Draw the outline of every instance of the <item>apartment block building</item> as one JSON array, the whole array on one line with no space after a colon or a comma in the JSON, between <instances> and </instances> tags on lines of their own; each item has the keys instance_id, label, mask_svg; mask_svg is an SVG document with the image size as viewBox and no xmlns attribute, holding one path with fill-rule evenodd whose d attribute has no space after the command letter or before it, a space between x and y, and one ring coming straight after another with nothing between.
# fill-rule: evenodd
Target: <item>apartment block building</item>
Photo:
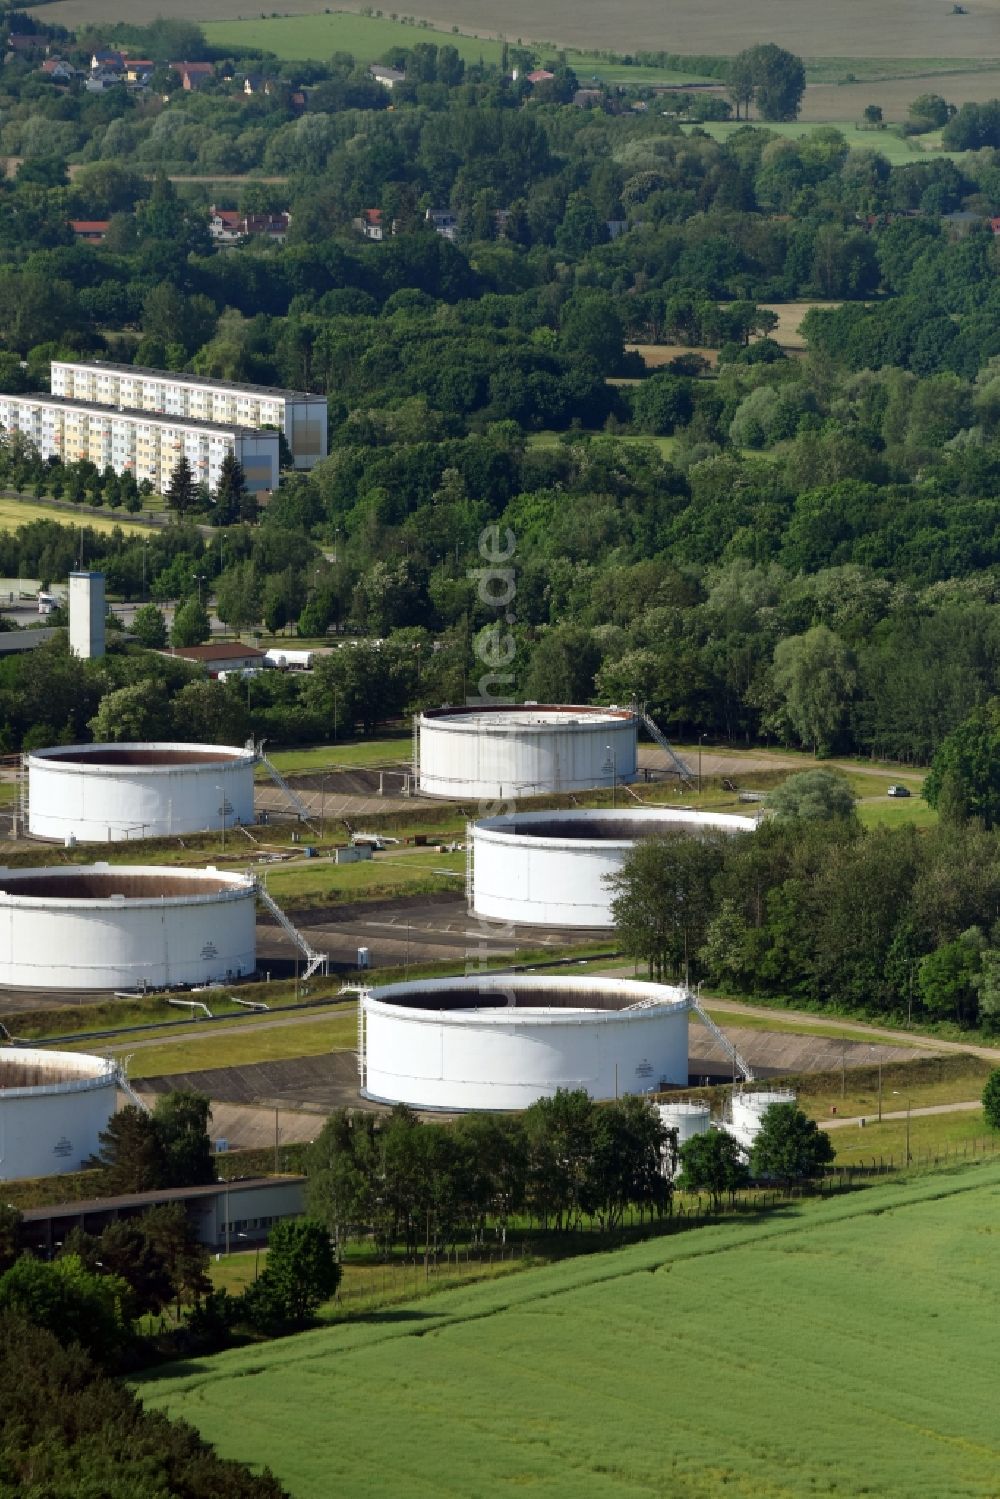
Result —
<instances>
[{"instance_id":1,"label":"apartment block building","mask_svg":"<svg viewBox=\"0 0 1000 1499\"><path fill-rule=\"evenodd\" d=\"M297 469L309 469L327 454L327 403L324 395L226 382L192 375L96 361L53 361L51 367L51 394L90 403L248 429L274 429L283 433Z\"/></svg>"},{"instance_id":2,"label":"apartment block building","mask_svg":"<svg viewBox=\"0 0 1000 1499\"><path fill-rule=\"evenodd\" d=\"M214 493L226 453L233 452L242 466L249 491L256 493L277 490L279 473L278 431L247 429L243 426L182 416L165 416L147 410L109 409L108 405L60 396L0 394L0 430L21 432L33 442L43 458L56 457L67 463L88 459L101 470L110 465L119 475L130 470L138 483L148 479L155 490L164 493L181 455L187 456L196 482L205 482Z\"/></svg>"}]
</instances>

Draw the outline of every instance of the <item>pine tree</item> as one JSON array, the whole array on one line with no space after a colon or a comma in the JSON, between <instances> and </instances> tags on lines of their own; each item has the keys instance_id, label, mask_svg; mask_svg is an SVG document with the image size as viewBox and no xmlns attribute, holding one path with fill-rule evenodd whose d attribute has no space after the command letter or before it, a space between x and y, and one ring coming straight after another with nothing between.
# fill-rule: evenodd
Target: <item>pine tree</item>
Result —
<instances>
[{"instance_id":1,"label":"pine tree","mask_svg":"<svg viewBox=\"0 0 1000 1499\"><path fill-rule=\"evenodd\" d=\"M230 451L224 456L215 497L214 524L221 526L236 524L241 518L247 490L244 472L234 453Z\"/></svg>"},{"instance_id":2,"label":"pine tree","mask_svg":"<svg viewBox=\"0 0 1000 1499\"><path fill-rule=\"evenodd\" d=\"M197 498L196 489L190 464L186 457L182 455L172 473L166 493L167 504L179 515L183 515L195 508Z\"/></svg>"}]
</instances>

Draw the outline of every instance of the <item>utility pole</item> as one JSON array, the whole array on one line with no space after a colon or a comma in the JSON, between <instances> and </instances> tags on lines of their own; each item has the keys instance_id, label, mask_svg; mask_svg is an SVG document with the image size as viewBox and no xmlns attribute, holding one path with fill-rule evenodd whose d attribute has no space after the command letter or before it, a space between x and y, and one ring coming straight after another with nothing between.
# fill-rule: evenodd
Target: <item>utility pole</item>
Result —
<instances>
[{"instance_id":1,"label":"utility pole","mask_svg":"<svg viewBox=\"0 0 1000 1499\"><path fill-rule=\"evenodd\" d=\"M900 1091L894 1089L893 1092L895 1096L905 1096L906 1100L905 1154L905 1159L907 1167L911 1162L911 1150L910 1146L911 1140L910 1128L911 1112L911 1095L907 1094L903 1095Z\"/></svg>"}]
</instances>

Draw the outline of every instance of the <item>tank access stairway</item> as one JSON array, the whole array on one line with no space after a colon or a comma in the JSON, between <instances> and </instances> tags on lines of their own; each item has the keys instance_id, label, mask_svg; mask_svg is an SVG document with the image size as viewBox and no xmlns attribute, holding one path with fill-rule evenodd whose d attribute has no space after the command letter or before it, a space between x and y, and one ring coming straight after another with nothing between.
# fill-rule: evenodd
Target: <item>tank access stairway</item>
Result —
<instances>
[{"instance_id":1,"label":"tank access stairway","mask_svg":"<svg viewBox=\"0 0 1000 1499\"><path fill-rule=\"evenodd\" d=\"M131 1056L119 1060L114 1069L117 1087L128 1098L129 1102L143 1113L148 1114L152 1111L143 1099L134 1089L129 1080L127 1070Z\"/></svg>"},{"instance_id":2,"label":"tank access stairway","mask_svg":"<svg viewBox=\"0 0 1000 1499\"><path fill-rule=\"evenodd\" d=\"M300 820L309 826L313 826L309 810L301 799L267 756L262 747L258 747L256 752L259 762L265 767L272 779L286 798Z\"/></svg>"},{"instance_id":3,"label":"tank access stairway","mask_svg":"<svg viewBox=\"0 0 1000 1499\"><path fill-rule=\"evenodd\" d=\"M291 921L261 882L256 881L256 891L258 898L305 956L307 960L307 965L302 975L302 981L306 980L319 970L327 974L329 960L327 956L313 948L304 935Z\"/></svg>"},{"instance_id":4,"label":"tank access stairway","mask_svg":"<svg viewBox=\"0 0 1000 1499\"><path fill-rule=\"evenodd\" d=\"M739 1071L745 1082L752 1082L756 1079L751 1068L724 1032L712 1019L702 1005L698 994L689 990L687 997L691 1008L731 1061L735 1070Z\"/></svg>"},{"instance_id":5,"label":"tank access stairway","mask_svg":"<svg viewBox=\"0 0 1000 1499\"><path fill-rule=\"evenodd\" d=\"M684 784L692 787L695 782L695 775L685 761L679 756L648 712L644 704L634 702L631 707L653 740L665 753Z\"/></svg>"},{"instance_id":6,"label":"tank access stairway","mask_svg":"<svg viewBox=\"0 0 1000 1499\"><path fill-rule=\"evenodd\" d=\"M356 995L358 1000L357 1015L357 1065L362 1088L364 1087L366 1075L366 1058L365 1001L371 992L371 985L344 983L338 992L337 998L347 995Z\"/></svg>"}]
</instances>

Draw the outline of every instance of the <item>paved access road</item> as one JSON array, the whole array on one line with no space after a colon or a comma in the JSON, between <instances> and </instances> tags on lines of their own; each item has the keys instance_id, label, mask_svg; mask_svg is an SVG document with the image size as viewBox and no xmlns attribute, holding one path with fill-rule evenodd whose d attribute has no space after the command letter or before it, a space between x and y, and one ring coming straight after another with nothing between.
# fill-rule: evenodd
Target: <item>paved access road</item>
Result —
<instances>
[{"instance_id":1,"label":"paved access road","mask_svg":"<svg viewBox=\"0 0 1000 1499\"><path fill-rule=\"evenodd\" d=\"M904 1110L882 1111L880 1122L877 1115L869 1115L844 1118L823 1119L822 1128L827 1131L858 1126L862 1123L873 1124L897 1121L905 1121L907 1117L914 1118L924 1116L950 1114L958 1112L973 1112L982 1108L981 1100L969 1100L915 1108L908 1111Z\"/></svg>"}]
</instances>

